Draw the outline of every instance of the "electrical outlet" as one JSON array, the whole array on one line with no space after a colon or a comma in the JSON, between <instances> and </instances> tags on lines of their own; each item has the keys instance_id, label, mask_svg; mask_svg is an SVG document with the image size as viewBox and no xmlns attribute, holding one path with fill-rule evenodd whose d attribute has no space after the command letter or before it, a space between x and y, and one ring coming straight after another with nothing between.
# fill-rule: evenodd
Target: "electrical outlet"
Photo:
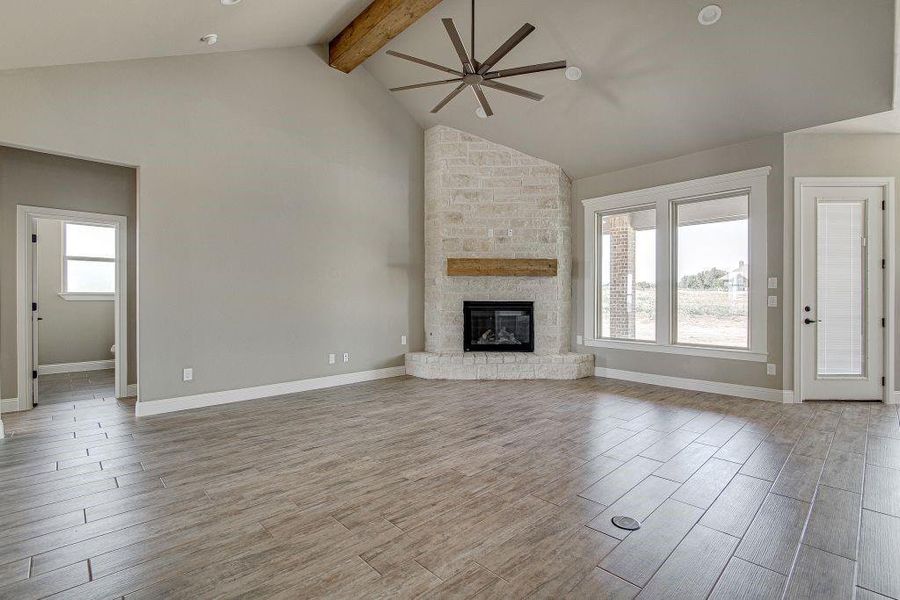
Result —
<instances>
[{"instance_id":1,"label":"electrical outlet","mask_svg":"<svg viewBox=\"0 0 900 600\"><path fill-rule=\"evenodd\" d=\"M583 343L583 336L581 335L577 335L576 338L576 344L578 345L582 345Z\"/></svg>"},{"instance_id":2,"label":"electrical outlet","mask_svg":"<svg viewBox=\"0 0 900 600\"><path fill-rule=\"evenodd\" d=\"M768 279L768 289L777 289L778 287L778 278L776 277L771 277L769 278Z\"/></svg>"},{"instance_id":3,"label":"electrical outlet","mask_svg":"<svg viewBox=\"0 0 900 600\"><path fill-rule=\"evenodd\" d=\"M185 382L189 382L193 380L193 369L191 368L184 368L183 371L183 381Z\"/></svg>"},{"instance_id":4,"label":"electrical outlet","mask_svg":"<svg viewBox=\"0 0 900 600\"><path fill-rule=\"evenodd\" d=\"M776 370L776 365L771 363L767 363L766 368L767 375L772 376L776 375L777 369Z\"/></svg>"},{"instance_id":5,"label":"electrical outlet","mask_svg":"<svg viewBox=\"0 0 900 600\"><path fill-rule=\"evenodd\" d=\"M343 362L345 362L346 363L350 361L350 354L348 353L343 353Z\"/></svg>"},{"instance_id":6,"label":"electrical outlet","mask_svg":"<svg viewBox=\"0 0 900 600\"><path fill-rule=\"evenodd\" d=\"M769 307L777 307L778 305L778 300L777 296L768 296L767 305Z\"/></svg>"},{"instance_id":7,"label":"electrical outlet","mask_svg":"<svg viewBox=\"0 0 900 600\"><path fill-rule=\"evenodd\" d=\"M512 228L508 228L507 231L507 237L512 237L513 233L513 232Z\"/></svg>"},{"instance_id":8,"label":"electrical outlet","mask_svg":"<svg viewBox=\"0 0 900 600\"><path fill-rule=\"evenodd\" d=\"M407 337L406 335L402 335L401 338L401 345L406 346L407 344Z\"/></svg>"},{"instance_id":9,"label":"electrical outlet","mask_svg":"<svg viewBox=\"0 0 900 600\"><path fill-rule=\"evenodd\" d=\"M334 353L330 353L329 355L328 353L328 364L335 364L336 362L336 356Z\"/></svg>"}]
</instances>

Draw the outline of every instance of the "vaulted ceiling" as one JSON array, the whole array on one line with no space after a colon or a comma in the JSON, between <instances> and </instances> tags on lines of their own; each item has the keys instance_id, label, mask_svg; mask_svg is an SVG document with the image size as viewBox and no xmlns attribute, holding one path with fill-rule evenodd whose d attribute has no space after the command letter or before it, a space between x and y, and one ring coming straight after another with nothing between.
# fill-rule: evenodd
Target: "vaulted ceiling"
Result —
<instances>
[{"instance_id":1,"label":"vaulted ceiling","mask_svg":"<svg viewBox=\"0 0 900 600\"><path fill-rule=\"evenodd\" d=\"M371 0L245 0L233 6L223 6L219 0L0 0L0 69L106 61L326 43L368 5ZM200 43L200 38L207 33L220 34L220 42L211 49Z\"/></svg>"},{"instance_id":2,"label":"vaulted ceiling","mask_svg":"<svg viewBox=\"0 0 900 600\"><path fill-rule=\"evenodd\" d=\"M477 0L477 55L482 59L527 21L538 28L497 66L504 68L564 58L584 71L582 80L572 83L558 71L512 78L505 81L546 95L540 104L486 89L496 115L486 120L475 117L476 98L467 90L436 115L429 112L451 89L445 85L398 93L396 97L424 127L439 123L462 129L560 164L577 178L762 136L801 129L892 109L894 50L894 0L716 0L725 13L719 23L704 28L696 17L706 0ZM369 0L244 0L236 6L223 7L218 0L0 0L0 69L321 43L327 42L369 4ZM441 23L441 17L453 17L465 41L469 34L469 0L445 0L363 64L386 88L444 78L442 73L384 55L388 48L458 68L458 60ZM199 43L199 37L213 31L221 36L219 44L209 49Z\"/></svg>"},{"instance_id":3,"label":"vaulted ceiling","mask_svg":"<svg viewBox=\"0 0 900 600\"><path fill-rule=\"evenodd\" d=\"M477 0L477 53L482 59L527 20L538 28L498 65L504 68L564 58L583 69L583 79L571 83L558 71L507 79L503 81L547 95L540 104L486 89L496 115L486 120L475 117L476 97L467 90L436 115L429 112L453 87L443 86L396 93L397 97L424 126L440 123L468 131L559 164L575 177L600 173L749 139L847 119L890 109L893 91L894 35L894 0L719 0L724 15L716 25L700 26L696 15L708 0ZM453 17L465 40L469 40L469 0L446 0L385 47L455 67L459 62L441 24L441 17ZM442 78L444 74L385 55L384 50L367 61L366 68L388 88Z\"/></svg>"}]
</instances>

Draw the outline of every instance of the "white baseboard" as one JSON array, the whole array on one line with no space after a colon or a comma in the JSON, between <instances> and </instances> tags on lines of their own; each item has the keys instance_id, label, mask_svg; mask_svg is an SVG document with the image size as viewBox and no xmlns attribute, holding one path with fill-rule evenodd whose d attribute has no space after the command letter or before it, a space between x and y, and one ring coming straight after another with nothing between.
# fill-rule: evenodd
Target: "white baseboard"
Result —
<instances>
[{"instance_id":1,"label":"white baseboard","mask_svg":"<svg viewBox=\"0 0 900 600\"><path fill-rule=\"evenodd\" d=\"M269 397L375 380L405 375L406 371L405 365L388 368L314 378L267 385L158 400L140 402L136 402L136 416L146 416Z\"/></svg>"},{"instance_id":2,"label":"white baseboard","mask_svg":"<svg viewBox=\"0 0 900 600\"><path fill-rule=\"evenodd\" d=\"M11 412L15 412L19 410L18 398L12 398L0 400L0 414Z\"/></svg>"},{"instance_id":3,"label":"white baseboard","mask_svg":"<svg viewBox=\"0 0 900 600\"><path fill-rule=\"evenodd\" d=\"M38 374L42 375L64 373L93 371L111 369L115 369L115 359L90 361L72 363L61 363L42 365L38 365Z\"/></svg>"},{"instance_id":4,"label":"white baseboard","mask_svg":"<svg viewBox=\"0 0 900 600\"><path fill-rule=\"evenodd\" d=\"M598 377L608 378L668 387L726 395L782 403L792 403L794 393L790 390L782 390L685 378L659 375L605 368L596 366L594 374Z\"/></svg>"}]
</instances>

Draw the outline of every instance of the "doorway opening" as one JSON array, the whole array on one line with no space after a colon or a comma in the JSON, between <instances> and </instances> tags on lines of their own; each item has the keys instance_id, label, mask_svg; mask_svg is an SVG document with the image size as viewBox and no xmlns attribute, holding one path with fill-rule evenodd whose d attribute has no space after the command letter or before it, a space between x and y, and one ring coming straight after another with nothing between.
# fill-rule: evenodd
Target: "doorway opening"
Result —
<instances>
[{"instance_id":1,"label":"doorway opening","mask_svg":"<svg viewBox=\"0 0 900 600\"><path fill-rule=\"evenodd\" d=\"M25 206L18 206L18 328L20 409L30 409L37 405L128 396L127 346L127 217Z\"/></svg>"},{"instance_id":2,"label":"doorway opening","mask_svg":"<svg viewBox=\"0 0 900 600\"><path fill-rule=\"evenodd\" d=\"M795 182L794 225L794 401L819 400L893 401L894 377L894 178L797 178Z\"/></svg>"}]
</instances>

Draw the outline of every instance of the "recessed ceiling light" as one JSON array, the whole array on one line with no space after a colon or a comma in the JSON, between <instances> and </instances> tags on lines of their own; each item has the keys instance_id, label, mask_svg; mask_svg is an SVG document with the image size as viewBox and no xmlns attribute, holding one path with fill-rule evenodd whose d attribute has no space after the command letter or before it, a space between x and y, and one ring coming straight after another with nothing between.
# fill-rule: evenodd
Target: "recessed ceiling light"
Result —
<instances>
[{"instance_id":1,"label":"recessed ceiling light","mask_svg":"<svg viewBox=\"0 0 900 600\"><path fill-rule=\"evenodd\" d=\"M240 3L242 1L240 0L220 0L222 5L227 6L232 6Z\"/></svg>"},{"instance_id":2,"label":"recessed ceiling light","mask_svg":"<svg viewBox=\"0 0 900 600\"><path fill-rule=\"evenodd\" d=\"M488 116L485 111L480 105L478 108L477 106L475 113L477 117L482 119L486 119L489 117Z\"/></svg>"},{"instance_id":3,"label":"recessed ceiling light","mask_svg":"<svg viewBox=\"0 0 900 600\"><path fill-rule=\"evenodd\" d=\"M210 46L215 45L218 41L218 35L213 33L214 34L208 34L201 37L200 41Z\"/></svg>"},{"instance_id":4,"label":"recessed ceiling light","mask_svg":"<svg viewBox=\"0 0 900 600\"><path fill-rule=\"evenodd\" d=\"M720 6L713 4L703 7L698 14L698 22L702 25L712 25L719 21L722 15L722 10Z\"/></svg>"},{"instance_id":5,"label":"recessed ceiling light","mask_svg":"<svg viewBox=\"0 0 900 600\"><path fill-rule=\"evenodd\" d=\"M576 81L581 79L582 75L582 71L579 67L575 66L570 66L565 69L565 76L568 80L572 81Z\"/></svg>"}]
</instances>

